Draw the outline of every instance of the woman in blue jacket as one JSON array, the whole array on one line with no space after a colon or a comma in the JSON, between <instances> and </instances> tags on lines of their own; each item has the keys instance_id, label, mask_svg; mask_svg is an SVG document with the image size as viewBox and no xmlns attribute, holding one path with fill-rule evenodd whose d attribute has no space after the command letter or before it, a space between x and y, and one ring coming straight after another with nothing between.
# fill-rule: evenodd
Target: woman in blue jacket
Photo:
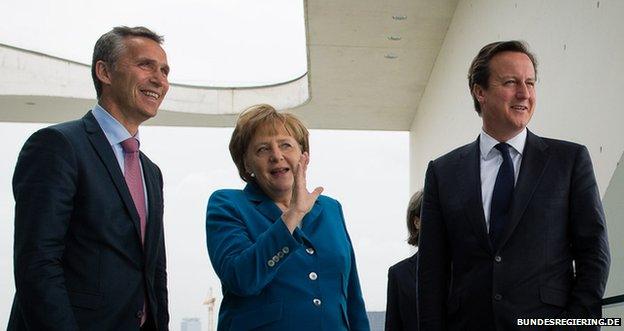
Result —
<instances>
[{"instance_id":1,"label":"woman in blue jacket","mask_svg":"<svg viewBox=\"0 0 624 331\"><path fill-rule=\"evenodd\" d=\"M320 195L323 190L320 186L309 193L306 186L306 171L309 160L308 130L293 114L278 112L270 105L257 105L247 109L239 117L229 145L230 152L240 176L247 184L244 190L220 190L213 193L208 203L206 226L208 251L213 267L220 278L224 297L220 308L218 330L370 330L360 287L352 245L346 229L341 206L336 200Z\"/></svg>"}]
</instances>

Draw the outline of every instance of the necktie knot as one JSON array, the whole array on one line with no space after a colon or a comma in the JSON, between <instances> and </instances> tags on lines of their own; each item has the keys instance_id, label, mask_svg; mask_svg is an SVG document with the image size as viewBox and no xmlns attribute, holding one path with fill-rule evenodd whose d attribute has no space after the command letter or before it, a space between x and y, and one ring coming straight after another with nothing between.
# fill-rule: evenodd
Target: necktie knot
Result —
<instances>
[{"instance_id":1,"label":"necktie knot","mask_svg":"<svg viewBox=\"0 0 624 331\"><path fill-rule=\"evenodd\" d=\"M121 144L122 148L125 153L134 153L139 151L139 142L136 138L132 137L129 138L121 142Z\"/></svg>"},{"instance_id":2,"label":"necktie knot","mask_svg":"<svg viewBox=\"0 0 624 331\"><path fill-rule=\"evenodd\" d=\"M511 146L506 143L502 142L495 145L495 148L501 152L501 154L505 155L506 153L508 156L509 152L509 147Z\"/></svg>"}]
</instances>

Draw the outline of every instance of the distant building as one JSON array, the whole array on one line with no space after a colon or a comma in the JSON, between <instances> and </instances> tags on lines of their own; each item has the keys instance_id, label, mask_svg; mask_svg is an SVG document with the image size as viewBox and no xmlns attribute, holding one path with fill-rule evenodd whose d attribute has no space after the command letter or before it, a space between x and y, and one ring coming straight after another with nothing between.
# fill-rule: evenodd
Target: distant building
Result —
<instances>
[{"instance_id":1,"label":"distant building","mask_svg":"<svg viewBox=\"0 0 624 331\"><path fill-rule=\"evenodd\" d=\"M181 323L181 331L201 331L201 323L199 319L200 318L184 318Z\"/></svg>"},{"instance_id":2,"label":"distant building","mask_svg":"<svg viewBox=\"0 0 624 331\"><path fill-rule=\"evenodd\" d=\"M385 311L367 311L367 315L369 320L370 326L370 330L373 331L384 331L385 323Z\"/></svg>"}]
</instances>

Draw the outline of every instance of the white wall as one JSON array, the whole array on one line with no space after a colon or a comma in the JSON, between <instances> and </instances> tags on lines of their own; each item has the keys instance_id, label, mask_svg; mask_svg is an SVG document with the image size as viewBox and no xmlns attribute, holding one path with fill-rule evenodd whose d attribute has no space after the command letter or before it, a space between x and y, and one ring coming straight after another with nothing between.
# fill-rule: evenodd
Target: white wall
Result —
<instances>
[{"instance_id":1,"label":"white wall","mask_svg":"<svg viewBox=\"0 0 624 331\"><path fill-rule=\"evenodd\" d=\"M624 1L612 0L593 1L581 0L528 0L520 1L482 0L478 1L460 1L453 18L411 128L410 137L410 191L414 192L422 186L428 161L475 139L481 129L481 120L474 111L467 86L467 71L471 61L481 47L492 41L515 39L525 40L536 55L538 62L537 109L528 128L539 135L569 140L585 144L591 153L601 195L605 193L624 148L624 111L623 107L624 67L624 22L620 19L624 13ZM611 269L607 296L623 293L615 293L613 284L624 284L623 271ZM624 234L619 229L617 233L609 232L611 241L620 240ZM618 220L609 218L608 223L612 224ZM623 315L621 306L619 316Z\"/></svg>"}]
</instances>

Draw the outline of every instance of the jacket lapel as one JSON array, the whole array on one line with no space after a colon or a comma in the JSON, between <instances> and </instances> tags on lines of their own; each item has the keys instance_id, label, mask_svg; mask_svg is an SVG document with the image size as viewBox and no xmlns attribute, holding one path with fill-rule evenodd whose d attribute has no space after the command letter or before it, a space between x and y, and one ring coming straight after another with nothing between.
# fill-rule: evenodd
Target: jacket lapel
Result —
<instances>
[{"instance_id":1,"label":"jacket lapel","mask_svg":"<svg viewBox=\"0 0 624 331\"><path fill-rule=\"evenodd\" d=\"M139 217L125 180L111 146L94 116L89 111L82 119L87 133L88 139L106 168L130 216L136 231L140 239L140 228Z\"/></svg>"},{"instance_id":2,"label":"jacket lapel","mask_svg":"<svg viewBox=\"0 0 624 331\"><path fill-rule=\"evenodd\" d=\"M162 200L161 191L161 185L155 169L150 160L141 152L140 156L148 201L147 200L148 218L146 226L145 243L145 247L144 251L149 255L147 260L151 261L157 250L149 248L159 242L157 239L160 226L157 226L161 221L158 216L161 211L156 209Z\"/></svg>"},{"instance_id":3,"label":"jacket lapel","mask_svg":"<svg viewBox=\"0 0 624 331\"><path fill-rule=\"evenodd\" d=\"M535 190L542 177L549 159L548 147L541 138L528 131L527 135L527 139L522 159L519 176L514 190L512 203L510 213L509 223L504 227L499 247L503 247L520 221Z\"/></svg>"},{"instance_id":4,"label":"jacket lapel","mask_svg":"<svg viewBox=\"0 0 624 331\"><path fill-rule=\"evenodd\" d=\"M248 199L256 203L256 208L260 213L266 217L272 222L276 221L283 214L280 208L265 194L261 190L255 183L248 183L244 189L244 193L245 193Z\"/></svg>"},{"instance_id":5,"label":"jacket lapel","mask_svg":"<svg viewBox=\"0 0 624 331\"><path fill-rule=\"evenodd\" d=\"M483 248L491 253L492 249L487 232L483 210L482 196L481 192L480 165L479 137L476 141L466 146L461 152L456 167L457 171L456 175L461 191L462 203L466 214L472 226L474 232L477 237L479 242Z\"/></svg>"}]
</instances>

